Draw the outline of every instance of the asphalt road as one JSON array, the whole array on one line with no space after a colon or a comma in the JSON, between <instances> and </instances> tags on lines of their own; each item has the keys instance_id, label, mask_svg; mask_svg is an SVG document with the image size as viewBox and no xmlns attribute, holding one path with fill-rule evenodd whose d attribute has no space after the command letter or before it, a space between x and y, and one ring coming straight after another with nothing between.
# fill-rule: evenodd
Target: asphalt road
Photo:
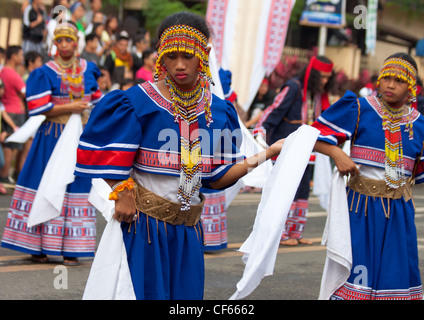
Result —
<instances>
[{"instance_id":1,"label":"asphalt road","mask_svg":"<svg viewBox=\"0 0 424 320\"><path fill-rule=\"evenodd\" d=\"M244 300L316 300L319 294L320 282L326 254L325 247L321 245L321 238L326 219L326 212L321 209L316 198L312 197L310 201L310 208L307 225L303 237L313 240L314 244L279 248L273 275L264 278L254 292ZM63 258L59 257L46 264L37 264L30 261L29 256L9 249L0 248L0 300L81 300L92 261L88 258L80 259L81 265L74 267L64 267L61 263ZM244 269L244 265L241 259L242 255L237 250L250 234L260 199L260 194L239 194L228 209L228 233L229 241L228 248L218 252L205 254L206 275L204 300L226 300L235 292L237 282L241 279ZM423 261L424 257L424 190L414 189L415 202L417 210L416 219L418 235L420 262L423 279L424 275ZM8 195L0 196L0 238L3 231L11 196L11 190ZM98 241L105 226L105 220L99 215L98 220Z\"/></svg>"}]
</instances>

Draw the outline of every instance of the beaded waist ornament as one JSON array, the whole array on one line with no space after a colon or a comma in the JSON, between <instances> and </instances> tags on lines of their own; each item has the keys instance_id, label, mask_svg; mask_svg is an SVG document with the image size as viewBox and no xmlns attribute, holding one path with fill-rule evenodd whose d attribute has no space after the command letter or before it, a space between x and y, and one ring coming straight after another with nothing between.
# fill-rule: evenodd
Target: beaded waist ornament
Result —
<instances>
[{"instance_id":1,"label":"beaded waist ornament","mask_svg":"<svg viewBox=\"0 0 424 320\"><path fill-rule=\"evenodd\" d=\"M56 57L56 62L59 67L59 71L61 76L61 91L64 96L69 95L70 101L81 100L84 96L84 79L82 70L78 56L75 53L72 58L65 62L58 54ZM72 39L78 45L78 33L77 28L73 25L69 23L64 22L59 24L54 31L54 42L58 39L63 37Z\"/></svg>"},{"instance_id":2,"label":"beaded waist ornament","mask_svg":"<svg viewBox=\"0 0 424 320\"><path fill-rule=\"evenodd\" d=\"M198 30L185 25L175 25L165 30L162 34L158 51L158 56L156 62L155 82L157 82L164 69L162 58L166 53L177 52L183 52L194 55L198 58L200 62L198 71L199 75L198 81L192 89L187 91L179 88L172 77L166 74L165 81L172 98L174 121L179 123L180 133L181 161L180 177L178 193L178 197L181 201L182 205L181 211L190 209L191 198L201 185L201 150L199 134L198 115L198 106L203 106L204 111L207 125L209 126L212 121L212 117L210 105L211 95L210 88L210 84L213 84L209 64L208 39Z\"/></svg>"},{"instance_id":3,"label":"beaded waist ornament","mask_svg":"<svg viewBox=\"0 0 424 320\"><path fill-rule=\"evenodd\" d=\"M385 132L385 180L387 185L393 188L397 188L405 184L405 174L401 130L400 126L404 113L404 106L397 108L391 107L381 98L383 108L382 125ZM405 128L405 131L409 133L409 140L413 140L413 125L411 119L412 108L416 103L417 81L417 70L408 62L400 58L390 58L385 61L377 81L377 88L382 78L392 76L400 79L408 84L409 95L405 103L408 110Z\"/></svg>"}]
</instances>

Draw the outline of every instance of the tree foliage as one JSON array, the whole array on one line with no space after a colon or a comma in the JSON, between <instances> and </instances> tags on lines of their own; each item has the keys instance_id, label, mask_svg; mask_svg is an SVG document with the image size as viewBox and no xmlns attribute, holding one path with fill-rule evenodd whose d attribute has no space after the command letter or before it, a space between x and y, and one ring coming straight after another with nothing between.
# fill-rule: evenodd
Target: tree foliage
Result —
<instances>
[{"instance_id":1,"label":"tree foliage","mask_svg":"<svg viewBox=\"0 0 424 320\"><path fill-rule=\"evenodd\" d=\"M409 17L413 19L422 18L422 14L424 13L424 0L387 0L386 5L387 6L396 7L396 8L405 12L409 15Z\"/></svg>"},{"instance_id":2,"label":"tree foliage","mask_svg":"<svg viewBox=\"0 0 424 320\"><path fill-rule=\"evenodd\" d=\"M176 0L149 0L147 9L142 12L146 19L146 23L145 27L153 36L156 32L157 28L163 19L172 14L178 12L185 11L189 11L204 16L206 12L206 3L197 3L189 8L183 2Z\"/></svg>"}]
</instances>

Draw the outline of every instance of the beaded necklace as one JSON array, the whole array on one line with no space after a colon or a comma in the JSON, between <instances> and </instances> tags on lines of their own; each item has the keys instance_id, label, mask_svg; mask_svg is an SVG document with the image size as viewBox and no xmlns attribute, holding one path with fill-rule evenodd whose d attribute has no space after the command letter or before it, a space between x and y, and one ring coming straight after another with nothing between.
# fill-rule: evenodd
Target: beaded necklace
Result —
<instances>
[{"instance_id":1,"label":"beaded necklace","mask_svg":"<svg viewBox=\"0 0 424 320\"><path fill-rule=\"evenodd\" d=\"M188 210L190 206L191 198L194 193L199 190L201 183L201 149L199 133L199 128L197 116L197 105L203 94L203 90L199 80L192 90L185 91L178 87L171 76L167 75L165 81L172 98L174 113L174 120L179 123L180 135L181 158L180 163L180 177L178 193L178 197L182 203L182 210Z\"/></svg>"},{"instance_id":2,"label":"beaded necklace","mask_svg":"<svg viewBox=\"0 0 424 320\"><path fill-rule=\"evenodd\" d=\"M65 61L58 56L56 62L59 68L59 72L61 77L61 91L63 95L68 95L71 101L79 100L83 99L84 95L84 79L81 66L80 65L79 60L76 56L72 57L69 61Z\"/></svg>"},{"instance_id":3,"label":"beaded necklace","mask_svg":"<svg viewBox=\"0 0 424 320\"><path fill-rule=\"evenodd\" d=\"M199 133L198 114L204 110L207 127L213 122L210 105L211 94L209 88L212 81L208 60L207 41L206 37L199 31L186 25L176 25L165 30L160 38L160 42L156 64L155 81L156 83L164 69L165 70L162 60L164 54L178 51L193 54L199 58L200 63L198 71L199 75L198 80L194 87L189 90L184 90L179 87L171 76L167 73L165 77L165 82L171 96L173 109L174 121L179 123L181 159L180 160L180 176L178 192L178 198L182 204L181 210L189 210L192 196L198 191L201 185L201 177L202 157ZM203 106L203 110L199 110L199 106Z\"/></svg>"},{"instance_id":4,"label":"beaded necklace","mask_svg":"<svg viewBox=\"0 0 424 320\"><path fill-rule=\"evenodd\" d=\"M385 181L388 186L393 188L397 188L405 184L405 174L401 128L401 122L404 115L405 107L408 111L405 128L405 131L409 133L409 140L413 140L413 126L411 116L411 111L410 106L416 103L416 83L417 73L414 67L408 62L399 58L391 58L385 61L377 81L377 86L379 86L380 80L385 77L394 76L408 83L408 87L409 95L404 105L399 108L394 108L390 106L381 98L382 108L382 126L385 133Z\"/></svg>"},{"instance_id":5,"label":"beaded necklace","mask_svg":"<svg viewBox=\"0 0 424 320\"><path fill-rule=\"evenodd\" d=\"M381 99L383 107L382 110L382 124L385 135L385 180L387 185L393 188L397 188L405 183L405 172L403 154L403 148L400 124L403 116L403 107L397 108L390 107L385 101Z\"/></svg>"}]
</instances>

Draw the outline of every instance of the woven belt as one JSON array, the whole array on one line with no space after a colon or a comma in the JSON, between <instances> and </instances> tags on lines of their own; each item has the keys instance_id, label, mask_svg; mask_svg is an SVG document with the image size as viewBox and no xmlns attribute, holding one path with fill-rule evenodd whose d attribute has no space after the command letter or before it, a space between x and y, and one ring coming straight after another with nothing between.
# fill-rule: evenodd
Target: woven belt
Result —
<instances>
[{"instance_id":1,"label":"woven belt","mask_svg":"<svg viewBox=\"0 0 424 320\"><path fill-rule=\"evenodd\" d=\"M404 185L396 189L387 186L384 180L376 180L364 177L360 175L354 175L349 179L348 183L348 187L357 192L369 196L385 198L394 199L399 199L403 197L407 203L412 197L412 193L411 186L408 179Z\"/></svg>"},{"instance_id":2,"label":"woven belt","mask_svg":"<svg viewBox=\"0 0 424 320\"><path fill-rule=\"evenodd\" d=\"M185 211L181 211L181 204L168 200L158 195L138 184L137 184L135 201L137 209L147 215L159 220L175 225L180 225L184 224L187 226L195 226L200 220L204 204L205 198L203 194L199 193L201 199L201 203L197 205L191 205L190 209Z\"/></svg>"},{"instance_id":3,"label":"woven belt","mask_svg":"<svg viewBox=\"0 0 424 320\"><path fill-rule=\"evenodd\" d=\"M284 117L283 120L288 123L293 124L302 124L302 120L289 120L288 118Z\"/></svg>"},{"instance_id":4,"label":"woven belt","mask_svg":"<svg viewBox=\"0 0 424 320\"><path fill-rule=\"evenodd\" d=\"M46 117L46 121L48 121L61 124L66 124L68 121L71 115L71 113L65 113L67 114L62 114L54 116ZM81 114L81 118L83 125L86 125L88 120L88 116L85 111L84 113Z\"/></svg>"}]
</instances>

